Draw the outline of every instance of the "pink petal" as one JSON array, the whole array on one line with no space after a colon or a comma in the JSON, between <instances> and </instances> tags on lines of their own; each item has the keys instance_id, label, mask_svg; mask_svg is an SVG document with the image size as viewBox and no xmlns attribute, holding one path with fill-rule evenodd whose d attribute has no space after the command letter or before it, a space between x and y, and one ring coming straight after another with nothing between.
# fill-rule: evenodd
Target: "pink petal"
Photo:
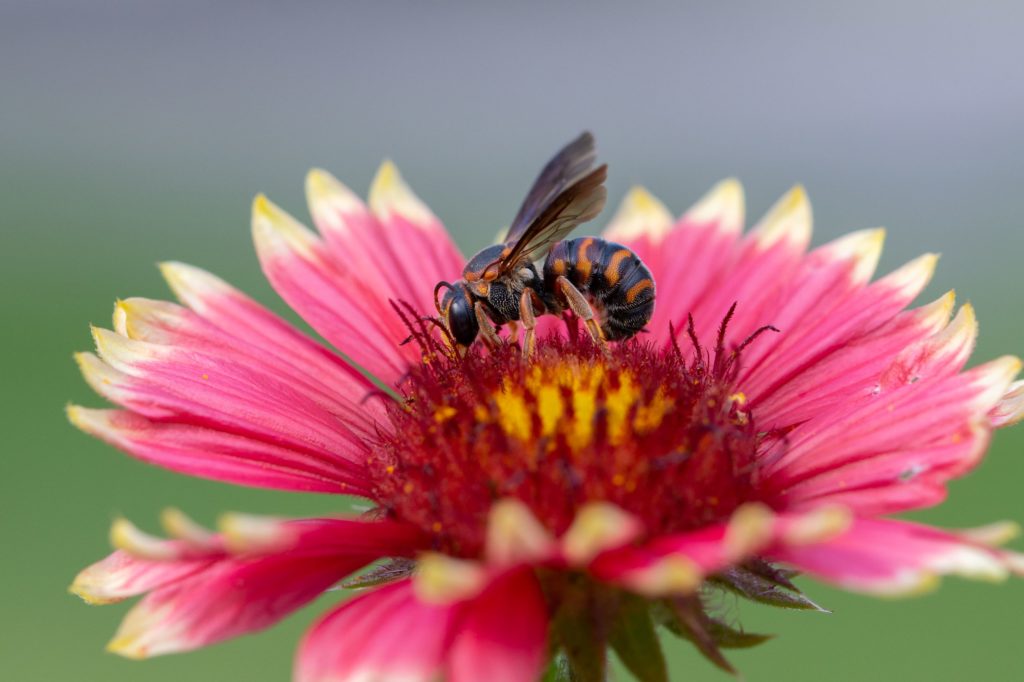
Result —
<instances>
[{"instance_id":1,"label":"pink petal","mask_svg":"<svg viewBox=\"0 0 1024 682\"><path fill-rule=\"evenodd\" d=\"M531 682L540 678L547 652L548 613L544 597L532 570L516 570L499 577L475 599L467 604L458 625L449 656L447 679L451 682L475 682L482 680L497 682Z\"/></svg>"},{"instance_id":2,"label":"pink petal","mask_svg":"<svg viewBox=\"0 0 1024 682\"><path fill-rule=\"evenodd\" d=\"M130 339L106 330L94 330L102 361L89 354L79 354L79 361L86 379L101 395L152 420L179 422L243 436L307 454L349 469L354 473L363 471L365 446L363 441L299 387L252 366L221 354L179 349Z\"/></svg>"},{"instance_id":3,"label":"pink petal","mask_svg":"<svg viewBox=\"0 0 1024 682\"><path fill-rule=\"evenodd\" d=\"M348 264L337 260L321 239L263 197L258 197L253 208L253 231L257 252L264 272L277 292L320 334L359 365L384 382L394 384L404 373L407 366L418 361L418 350L412 345L400 345L409 333L387 299L374 289L376 283L351 270Z\"/></svg>"},{"instance_id":4,"label":"pink petal","mask_svg":"<svg viewBox=\"0 0 1024 682\"><path fill-rule=\"evenodd\" d=\"M803 265L804 254L810 238L811 226L810 207L802 188L796 187L780 199L751 232L734 248L731 256L705 290L681 316L673 321L677 329L685 328L685 312L693 313L698 338L711 340L732 303L740 302L729 328L730 337L739 341L762 325L769 324L784 298L785 286L795 278Z\"/></svg>"},{"instance_id":5,"label":"pink petal","mask_svg":"<svg viewBox=\"0 0 1024 682\"><path fill-rule=\"evenodd\" d=\"M973 433L1005 392L1021 366L1017 358L1003 358L958 375L923 379L874 396L869 400L841 406L792 432L786 442L763 455L767 489L782 490L815 475L876 456L959 443L968 432ZM956 450L961 456L953 462L939 460L941 468L951 476L961 474L977 461L977 447Z\"/></svg>"},{"instance_id":6,"label":"pink petal","mask_svg":"<svg viewBox=\"0 0 1024 682\"><path fill-rule=\"evenodd\" d=\"M776 503L791 508L802 508L826 503L843 505L862 515L872 516L931 506L942 501L945 496L945 482L975 465L987 448L989 441L989 428L980 424L966 424L960 432L952 434L946 442L923 448L913 446L873 454L801 479L778 495Z\"/></svg>"},{"instance_id":7,"label":"pink petal","mask_svg":"<svg viewBox=\"0 0 1024 682\"><path fill-rule=\"evenodd\" d=\"M1024 380L1015 382L1008 387L1006 391L990 414L992 421L992 425L996 428L1000 428L1014 424L1024 419Z\"/></svg>"},{"instance_id":8,"label":"pink petal","mask_svg":"<svg viewBox=\"0 0 1024 682\"><path fill-rule=\"evenodd\" d=\"M374 282L375 293L383 300L406 300L420 313L431 313L433 309L432 288L440 280L452 280L460 275L465 260L441 223L406 185L393 164L384 162L370 189L370 210L344 185L324 171L312 170L307 179L307 196L314 222L338 262L348 264L356 276Z\"/></svg>"},{"instance_id":9,"label":"pink petal","mask_svg":"<svg viewBox=\"0 0 1024 682\"><path fill-rule=\"evenodd\" d=\"M767 508L757 504L740 507L727 522L714 524L698 529L655 538L641 545L624 547L606 552L597 557L588 568L588 572L601 580L621 585L645 595L654 596L677 593L691 593L699 587L704 577L755 554L770 543L775 535L784 527Z\"/></svg>"},{"instance_id":10,"label":"pink petal","mask_svg":"<svg viewBox=\"0 0 1024 682\"><path fill-rule=\"evenodd\" d=\"M121 410L93 410L72 405L68 410L71 421L82 430L103 440L146 462L190 475L242 485L288 490L339 493L369 496L370 490L365 478L345 463L241 435L194 425L153 421L133 412Z\"/></svg>"},{"instance_id":11,"label":"pink petal","mask_svg":"<svg viewBox=\"0 0 1024 682\"><path fill-rule=\"evenodd\" d=\"M279 524L256 523L256 532L240 538L250 549L243 554L221 560L202 571L151 592L127 614L109 648L124 656L138 658L193 649L242 634L263 629L314 598L356 569L383 556L409 555L419 547L420 537L414 529L396 524L323 519Z\"/></svg>"},{"instance_id":12,"label":"pink petal","mask_svg":"<svg viewBox=\"0 0 1024 682\"><path fill-rule=\"evenodd\" d=\"M744 208L742 187L734 180L728 180L719 184L686 213L666 235L655 235L618 230L614 221L609 226L606 236L636 251L651 270L658 287L656 314L649 325L656 340L667 339L669 322L673 322L678 329L697 301L706 296L709 288L732 257L739 233L742 229Z\"/></svg>"},{"instance_id":13,"label":"pink petal","mask_svg":"<svg viewBox=\"0 0 1024 682\"><path fill-rule=\"evenodd\" d=\"M299 648L293 677L296 682L336 682L372 680L401 680L405 682L430 682L439 678L448 644L454 613L453 607L423 604L415 596L408 580L375 589L338 606L321 618L306 635Z\"/></svg>"},{"instance_id":14,"label":"pink petal","mask_svg":"<svg viewBox=\"0 0 1024 682\"><path fill-rule=\"evenodd\" d=\"M790 319L791 327L781 326L781 333L752 345L744 356L740 383L755 405L837 350L883 326L916 297L928 282L934 269L934 257L929 256L917 260L867 287L850 290L849 294L825 305L827 315L807 315L800 319ZM777 324L769 317L777 311L764 311L759 324ZM737 330L737 339L743 339L744 330Z\"/></svg>"},{"instance_id":15,"label":"pink petal","mask_svg":"<svg viewBox=\"0 0 1024 682\"><path fill-rule=\"evenodd\" d=\"M118 550L80 572L69 590L92 604L103 604L116 602L172 584L210 567L215 562L214 558L201 558L176 561L157 561L138 558L122 550Z\"/></svg>"},{"instance_id":16,"label":"pink petal","mask_svg":"<svg viewBox=\"0 0 1024 682\"><path fill-rule=\"evenodd\" d=\"M294 374L314 383L319 383L343 405L350 404L375 415L377 407L365 403L364 396L377 388L350 364L219 278L198 268L181 263L170 262L159 265L162 273L177 297L210 326L195 325L191 319L181 315L163 316L161 321L156 320L157 315L126 315L126 335L134 337L133 332L146 333L148 342L172 344L189 339L197 345L227 346L263 363L272 364L275 370ZM134 309L129 305L126 312Z\"/></svg>"},{"instance_id":17,"label":"pink petal","mask_svg":"<svg viewBox=\"0 0 1024 682\"><path fill-rule=\"evenodd\" d=\"M769 553L770 559L787 563L818 578L847 589L883 595L914 594L934 585L939 575L948 574L988 580L1002 580L1021 562L1019 555L1000 551L958 535L914 523L890 520L859 518L848 531L823 543L778 548Z\"/></svg>"},{"instance_id":18,"label":"pink petal","mask_svg":"<svg viewBox=\"0 0 1024 682\"><path fill-rule=\"evenodd\" d=\"M367 398L378 389L369 380L327 349L287 327L280 331L284 339L261 339L249 329L244 336L236 335L239 330L227 330L188 309L169 302L135 298L117 302L114 318L116 331L128 338L187 351L197 351L237 362L293 386L307 395L346 426L364 437L376 434L375 423L383 418L386 412L381 401ZM223 306L244 306L244 302L233 303L228 299L220 301Z\"/></svg>"},{"instance_id":19,"label":"pink petal","mask_svg":"<svg viewBox=\"0 0 1024 682\"><path fill-rule=\"evenodd\" d=\"M951 293L928 305L899 313L885 324L847 343L803 370L769 396L758 396L757 419L767 426L784 427L805 422L855 400L868 398L877 391L880 377L895 357L904 349L932 336L946 327L953 304L953 298Z\"/></svg>"}]
</instances>

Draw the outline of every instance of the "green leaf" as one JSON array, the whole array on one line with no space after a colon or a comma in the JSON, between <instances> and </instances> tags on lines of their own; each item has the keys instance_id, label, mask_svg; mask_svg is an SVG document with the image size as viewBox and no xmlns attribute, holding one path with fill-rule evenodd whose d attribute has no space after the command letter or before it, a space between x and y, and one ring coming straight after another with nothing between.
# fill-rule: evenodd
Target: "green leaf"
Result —
<instances>
[{"instance_id":1,"label":"green leaf","mask_svg":"<svg viewBox=\"0 0 1024 682\"><path fill-rule=\"evenodd\" d=\"M646 600L623 593L612 629L610 643L622 662L640 682L667 682L667 668L662 650Z\"/></svg>"}]
</instances>

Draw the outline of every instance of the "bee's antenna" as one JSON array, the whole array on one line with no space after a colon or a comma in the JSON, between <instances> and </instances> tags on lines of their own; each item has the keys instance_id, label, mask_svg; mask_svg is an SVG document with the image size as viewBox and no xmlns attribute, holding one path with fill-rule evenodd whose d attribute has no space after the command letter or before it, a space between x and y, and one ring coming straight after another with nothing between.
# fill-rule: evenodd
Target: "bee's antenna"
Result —
<instances>
[{"instance_id":1,"label":"bee's antenna","mask_svg":"<svg viewBox=\"0 0 1024 682\"><path fill-rule=\"evenodd\" d=\"M434 287L433 296L436 309L439 315L442 313L438 297L439 290L443 287L450 289L454 289L454 286L450 283L446 281L441 281Z\"/></svg>"}]
</instances>

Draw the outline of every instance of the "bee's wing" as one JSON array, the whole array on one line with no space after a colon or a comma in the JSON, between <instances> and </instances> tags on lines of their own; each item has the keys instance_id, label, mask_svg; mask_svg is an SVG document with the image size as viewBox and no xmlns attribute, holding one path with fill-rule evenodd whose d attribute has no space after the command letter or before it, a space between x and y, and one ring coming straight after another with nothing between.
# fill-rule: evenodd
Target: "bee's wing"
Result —
<instances>
[{"instance_id":1,"label":"bee's wing","mask_svg":"<svg viewBox=\"0 0 1024 682\"><path fill-rule=\"evenodd\" d=\"M510 227L506 239L507 243L521 238L552 201L567 188L579 180L591 170L596 158L594 135L585 131L580 136L560 150L545 166L534 182Z\"/></svg>"},{"instance_id":2,"label":"bee's wing","mask_svg":"<svg viewBox=\"0 0 1024 682\"><path fill-rule=\"evenodd\" d=\"M603 184L607 176L607 165L602 165L578 179L551 199L515 242L510 251L499 263L502 273L512 270L525 260L534 260L557 242L561 240L580 224L589 221L600 213L606 201L606 191Z\"/></svg>"}]
</instances>

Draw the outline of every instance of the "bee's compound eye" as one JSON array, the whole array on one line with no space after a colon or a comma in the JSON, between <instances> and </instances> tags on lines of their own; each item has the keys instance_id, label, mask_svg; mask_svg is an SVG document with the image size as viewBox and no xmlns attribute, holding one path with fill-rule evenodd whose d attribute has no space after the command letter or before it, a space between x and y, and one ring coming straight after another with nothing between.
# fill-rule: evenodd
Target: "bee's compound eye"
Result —
<instances>
[{"instance_id":1,"label":"bee's compound eye","mask_svg":"<svg viewBox=\"0 0 1024 682\"><path fill-rule=\"evenodd\" d=\"M465 346L470 346L478 334L479 328L475 313L469 297L462 292L449 292L452 298L451 303L447 310L447 323L450 331L458 344Z\"/></svg>"}]
</instances>

